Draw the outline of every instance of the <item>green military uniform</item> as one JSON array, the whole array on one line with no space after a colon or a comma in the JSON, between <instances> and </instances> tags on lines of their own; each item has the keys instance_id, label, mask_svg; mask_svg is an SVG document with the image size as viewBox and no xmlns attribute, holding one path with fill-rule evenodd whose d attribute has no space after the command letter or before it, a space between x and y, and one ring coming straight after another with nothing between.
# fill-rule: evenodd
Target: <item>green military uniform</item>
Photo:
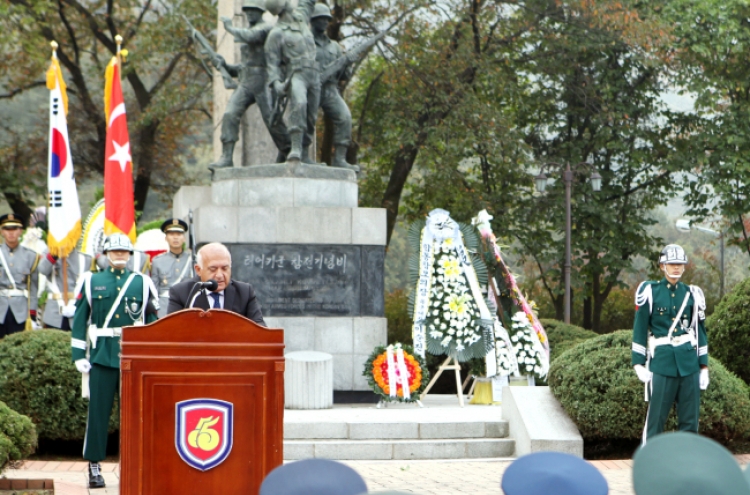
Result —
<instances>
[{"instance_id":1,"label":"green military uniform","mask_svg":"<svg viewBox=\"0 0 750 495\"><path fill-rule=\"evenodd\" d=\"M662 432L672 404L676 402L680 430L697 432L700 401L699 376L700 368L708 365L708 348L705 324L705 300L700 288L679 282L672 284L665 278L658 282L648 281L641 284L636 292L636 304L638 308L635 317L632 347L632 365L646 365L653 374L652 380L647 385L647 393L650 399L643 442ZM687 301L670 337L670 328L677 317L687 296Z\"/></svg>"},{"instance_id":2,"label":"green military uniform","mask_svg":"<svg viewBox=\"0 0 750 495\"><path fill-rule=\"evenodd\" d=\"M193 277L193 260L190 252L184 251L178 255L170 251L157 256L153 258L151 269L151 278L158 292L160 305L158 315L160 318L166 316L169 299L169 289L174 285L182 281Z\"/></svg>"},{"instance_id":3,"label":"green military uniform","mask_svg":"<svg viewBox=\"0 0 750 495\"><path fill-rule=\"evenodd\" d=\"M140 274L134 274L127 269L109 268L105 271L88 275L77 301L72 331L72 358L74 362L87 357L91 364L90 379L90 399L84 450L84 458L92 462L98 462L105 459L108 425L115 394L119 385L120 349L121 327L153 322L157 319L154 307L149 306L149 300L157 296L150 279ZM104 322L122 290L124 294L117 305L108 324ZM132 280L126 289L123 288L132 274Z\"/></svg>"}]
</instances>

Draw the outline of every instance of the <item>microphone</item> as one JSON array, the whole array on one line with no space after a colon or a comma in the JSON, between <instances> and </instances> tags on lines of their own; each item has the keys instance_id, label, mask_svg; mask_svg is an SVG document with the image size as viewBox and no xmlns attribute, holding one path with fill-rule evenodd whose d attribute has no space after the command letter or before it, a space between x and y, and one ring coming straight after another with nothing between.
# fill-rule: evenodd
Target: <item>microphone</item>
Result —
<instances>
[{"instance_id":1,"label":"microphone","mask_svg":"<svg viewBox=\"0 0 750 495\"><path fill-rule=\"evenodd\" d=\"M197 284L200 290L201 289L205 289L209 291L215 291L218 287L218 283L215 279L211 279L205 282L200 282Z\"/></svg>"},{"instance_id":2,"label":"microphone","mask_svg":"<svg viewBox=\"0 0 750 495\"><path fill-rule=\"evenodd\" d=\"M188 300L188 307L192 308L195 300L202 290L215 291L218 287L218 283L215 279L211 279L203 283L200 281L195 283L191 289L188 295L187 302Z\"/></svg>"}]
</instances>

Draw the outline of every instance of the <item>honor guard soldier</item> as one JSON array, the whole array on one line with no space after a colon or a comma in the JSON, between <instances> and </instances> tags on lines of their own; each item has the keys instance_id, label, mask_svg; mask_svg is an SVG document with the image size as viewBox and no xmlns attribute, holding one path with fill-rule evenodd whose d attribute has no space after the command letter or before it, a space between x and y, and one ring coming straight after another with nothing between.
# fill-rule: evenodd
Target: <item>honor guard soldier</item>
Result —
<instances>
[{"instance_id":1,"label":"honor guard soldier","mask_svg":"<svg viewBox=\"0 0 750 495\"><path fill-rule=\"evenodd\" d=\"M73 318L75 311L76 289L80 290L85 274L92 271L95 265L91 256L74 249L69 255L66 262L67 270L67 288L63 290L63 261L49 253L40 260L39 267L39 272L49 279L48 290L49 294L43 312L42 322L46 327L64 330L71 330ZM67 306L63 293L67 289Z\"/></svg>"},{"instance_id":2,"label":"honor guard soldier","mask_svg":"<svg viewBox=\"0 0 750 495\"><path fill-rule=\"evenodd\" d=\"M700 402L700 391L708 388L708 348L705 324L705 300L702 290L696 286L689 286L679 281L688 262L684 249L671 243L660 252L659 265L665 276L661 281L648 281L641 283L636 292L636 311L633 334L632 351L632 363L639 379L646 384L646 400L650 401L643 435L643 443L663 431L668 414L675 402L679 423L679 430L697 433Z\"/></svg>"},{"instance_id":3,"label":"honor guard soldier","mask_svg":"<svg viewBox=\"0 0 750 495\"><path fill-rule=\"evenodd\" d=\"M127 270L127 262L133 250L133 246L126 234L111 234L105 241L103 252L110 265L104 272L87 274L77 300L72 332L72 358L78 371L83 374L83 395L90 398L88 412L83 457L89 461L89 486L93 488L105 487L99 462L105 458L106 453L108 426L115 394L119 387L120 339L123 327L153 322L157 319L158 297L149 277Z\"/></svg>"},{"instance_id":4,"label":"honor guard soldier","mask_svg":"<svg viewBox=\"0 0 750 495\"><path fill-rule=\"evenodd\" d=\"M151 278L158 291L160 307L158 317L166 316L169 300L169 289L176 284L194 276L192 255L184 249L185 239L185 234L188 228L187 223L177 218L167 220L161 225L161 229L164 233L170 250L153 258L151 269Z\"/></svg>"},{"instance_id":5,"label":"honor guard soldier","mask_svg":"<svg viewBox=\"0 0 750 495\"><path fill-rule=\"evenodd\" d=\"M5 241L0 247L0 338L10 334L24 330L27 320L36 321L39 255L32 250L20 245L23 223L18 215L11 213L0 216L0 233Z\"/></svg>"}]
</instances>

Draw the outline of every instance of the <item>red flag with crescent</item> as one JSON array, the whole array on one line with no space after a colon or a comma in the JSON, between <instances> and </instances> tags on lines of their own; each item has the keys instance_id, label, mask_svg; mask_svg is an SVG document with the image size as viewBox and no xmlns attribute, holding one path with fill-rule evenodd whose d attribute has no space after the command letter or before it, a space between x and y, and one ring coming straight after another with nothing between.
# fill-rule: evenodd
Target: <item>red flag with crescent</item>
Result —
<instances>
[{"instance_id":1,"label":"red flag with crescent","mask_svg":"<svg viewBox=\"0 0 750 495\"><path fill-rule=\"evenodd\" d=\"M133 175L132 160L125 107L120 79L120 67L117 56L113 58L107 68L105 87L105 111L107 122L104 175L105 225L105 234L122 233L128 236L134 243L136 238Z\"/></svg>"}]
</instances>

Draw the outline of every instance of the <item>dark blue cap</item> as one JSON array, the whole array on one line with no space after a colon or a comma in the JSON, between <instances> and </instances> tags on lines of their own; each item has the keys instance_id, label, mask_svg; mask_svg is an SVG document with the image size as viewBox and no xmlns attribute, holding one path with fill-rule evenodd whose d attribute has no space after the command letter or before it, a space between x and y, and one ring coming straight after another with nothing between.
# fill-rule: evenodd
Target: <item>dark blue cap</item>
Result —
<instances>
[{"instance_id":1,"label":"dark blue cap","mask_svg":"<svg viewBox=\"0 0 750 495\"><path fill-rule=\"evenodd\" d=\"M526 455L517 459L506 470L502 478L501 487L505 495L607 495L609 491L607 481L597 469L589 463L580 458L569 454L556 452L539 452Z\"/></svg>"},{"instance_id":2,"label":"dark blue cap","mask_svg":"<svg viewBox=\"0 0 750 495\"><path fill-rule=\"evenodd\" d=\"M259 495L359 495L367 492L367 487L363 478L352 468L336 461L321 459L308 459L285 464L274 469L263 481L260 488Z\"/></svg>"},{"instance_id":3,"label":"dark blue cap","mask_svg":"<svg viewBox=\"0 0 750 495\"><path fill-rule=\"evenodd\" d=\"M633 467L633 486L637 495L680 495L689 494L712 495L750 495L750 488L738 463L729 451L717 442L694 433L680 432L658 434L635 453Z\"/></svg>"}]
</instances>

